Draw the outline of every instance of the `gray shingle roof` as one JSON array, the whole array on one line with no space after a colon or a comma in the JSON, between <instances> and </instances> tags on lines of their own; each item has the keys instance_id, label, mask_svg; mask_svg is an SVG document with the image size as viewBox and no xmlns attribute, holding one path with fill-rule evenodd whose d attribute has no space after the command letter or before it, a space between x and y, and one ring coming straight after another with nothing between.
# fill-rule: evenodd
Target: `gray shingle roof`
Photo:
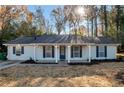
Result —
<instances>
[{"instance_id":1,"label":"gray shingle roof","mask_svg":"<svg viewBox=\"0 0 124 93\"><path fill-rule=\"evenodd\" d=\"M79 43L83 44L88 43L103 44L117 44L117 42L113 41L111 38L107 37L87 37L77 36L77 38L73 35L44 35L40 36L36 36L36 38L32 36L25 36L17 38L14 40L8 42L5 44L24 44L39 43Z\"/></svg>"}]
</instances>

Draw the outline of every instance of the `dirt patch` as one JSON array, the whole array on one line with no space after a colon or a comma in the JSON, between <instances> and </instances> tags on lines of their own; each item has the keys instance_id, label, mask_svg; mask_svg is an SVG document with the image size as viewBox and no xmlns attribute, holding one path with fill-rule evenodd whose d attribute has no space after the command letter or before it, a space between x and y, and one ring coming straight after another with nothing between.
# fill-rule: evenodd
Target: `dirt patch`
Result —
<instances>
[{"instance_id":1,"label":"dirt patch","mask_svg":"<svg viewBox=\"0 0 124 93\"><path fill-rule=\"evenodd\" d=\"M51 66L45 67L41 67L41 66L36 64L36 65L17 66L1 70L0 71L0 86L6 86L4 87L11 86L25 87L28 86L37 86L54 87L90 87L88 86L97 87L107 87L116 86L116 87L120 86L124 86L124 83L119 81L124 80L124 78L122 78L124 71L124 63L122 62L116 63L118 62L114 62L112 63L103 63L92 65L76 65L65 67L49 67ZM121 71L121 75L120 73ZM118 75L118 79L117 77Z\"/></svg>"}]
</instances>

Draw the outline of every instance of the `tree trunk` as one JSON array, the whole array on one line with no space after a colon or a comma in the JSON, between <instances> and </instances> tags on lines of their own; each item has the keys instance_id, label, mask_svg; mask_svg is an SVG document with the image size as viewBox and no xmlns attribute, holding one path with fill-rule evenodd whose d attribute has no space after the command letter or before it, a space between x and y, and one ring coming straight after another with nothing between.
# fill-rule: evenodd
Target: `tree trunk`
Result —
<instances>
[{"instance_id":1,"label":"tree trunk","mask_svg":"<svg viewBox=\"0 0 124 93\"><path fill-rule=\"evenodd\" d=\"M102 34L103 36L104 30L104 23L103 19L101 23Z\"/></svg>"},{"instance_id":2,"label":"tree trunk","mask_svg":"<svg viewBox=\"0 0 124 93\"><path fill-rule=\"evenodd\" d=\"M97 24L97 16L96 14L95 21L95 32L96 30L95 34L96 38L98 35Z\"/></svg>"},{"instance_id":3,"label":"tree trunk","mask_svg":"<svg viewBox=\"0 0 124 93\"><path fill-rule=\"evenodd\" d=\"M108 31L108 27L107 18L107 14L106 5L104 5L104 17L105 29L106 33Z\"/></svg>"},{"instance_id":4,"label":"tree trunk","mask_svg":"<svg viewBox=\"0 0 124 93\"><path fill-rule=\"evenodd\" d=\"M119 34L120 28L119 30L120 24L120 5L117 5L116 8L117 8L116 12L117 10L116 21L116 25L117 31L117 35L116 38L118 42L119 40Z\"/></svg>"},{"instance_id":5,"label":"tree trunk","mask_svg":"<svg viewBox=\"0 0 124 93\"><path fill-rule=\"evenodd\" d=\"M93 17L91 20L91 25L92 37L94 36L94 30L93 21Z\"/></svg>"},{"instance_id":6,"label":"tree trunk","mask_svg":"<svg viewBox=\"0 0 124 93\"><path fill-rule=\"evenodd\" d=\"M97 7L95 7L95 11L94 16L95 14L95 21L94 19L95 25L95 36L97 37L98 36L97 25Z\"/></svg>"},{"instance_id":7,"label":"tree trunk","mask_svg":"<svg viewBox=\"0 0 124 93\"><path fill-rule=\"evenodd\" d=\"M89 29L89 20L87 18L87 30L88 36L90 36Z\"/></svg>"}]
</instances>

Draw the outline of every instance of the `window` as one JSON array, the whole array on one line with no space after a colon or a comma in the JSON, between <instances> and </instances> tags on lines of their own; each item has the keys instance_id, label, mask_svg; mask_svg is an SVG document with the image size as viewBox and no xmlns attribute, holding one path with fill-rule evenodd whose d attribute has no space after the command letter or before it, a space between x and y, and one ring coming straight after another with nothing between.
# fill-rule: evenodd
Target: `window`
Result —
<instances>
[{"instance_id":1,"label":"window","mask_svg":"<svg viewBox=\"0 0 124 93\"><path fill-rule=\"evenodd\" d=\"M74 46L72 47L73 49L72 48L73 57L80 57L80 46Z\"/></svg>"},{"instance_id":2,"label":"window","mask_svg":"<svg viewBox=\"0 0 124 93\"><path fill-rule=\"evenodd\" d=\"M17 47L13 47L13 54L16 54L17 56L21 56L19 55L24 54L24 47L19 45L15 46Z\"/></svg>"},{"instance_id":3,"label":"window","mask_svg":"<svg viewBox=\"0 0 124 93\"><path fill-rule=\"evenodd\" d=\"M17 55L21 55L21 47L19 46L17 47L16 48L16 52L15 50L16 54Z\"/></svg>"},{"instance_id":4,"label":"window","mask_svg":"<svg viewBox=\"0 0 124 93\"><path fill-rule=\"evenodd\" d=\"M97 57L107 57L107 46L97 46Z\"/></svg>"},{"instance_id":5,"label":"window","mask_svg":"<svg viewBox=\"0 0 124 93\"><path fill-rule=\"evenodd\" d=\"M52 57L52 46L45 46L45 57Z\"/></svg>"},{"instance_id":6,"label":"window","mask_svg":"<svg viewBox=\"0 0 124 93\"><path fill-rule=\"evenodd\" d=\"M99 57L105 57L105 53L104 46L99 46Z\"/></svg>"}]
</instances>

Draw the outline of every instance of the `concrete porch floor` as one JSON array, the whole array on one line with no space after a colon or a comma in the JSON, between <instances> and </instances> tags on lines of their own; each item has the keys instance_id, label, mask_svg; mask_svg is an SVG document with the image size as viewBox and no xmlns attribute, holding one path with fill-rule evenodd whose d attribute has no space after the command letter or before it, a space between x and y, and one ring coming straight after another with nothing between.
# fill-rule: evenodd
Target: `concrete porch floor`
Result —
<instances>
[{"instance_id":1,"label":"concrete porch floor","mask_svg":"<svg viewBox=\"0 0 124 93\"><path fill-rule=\"evenodd\" d=\"M86 63L89 64L87 63L91 63L86 60L70 60L69 64L67 60L60 61L60 59L56 64L55 60L50 61L46 60L42 61L44 60L38 60L40 61L35 61L42 64L38 64L40 65L53 66L53 65L56 66L68 66L70 64L75 64L76 62L76 64L80 63L84 64L82 63L86 64Z\"/></svg>"}]
</instances>

